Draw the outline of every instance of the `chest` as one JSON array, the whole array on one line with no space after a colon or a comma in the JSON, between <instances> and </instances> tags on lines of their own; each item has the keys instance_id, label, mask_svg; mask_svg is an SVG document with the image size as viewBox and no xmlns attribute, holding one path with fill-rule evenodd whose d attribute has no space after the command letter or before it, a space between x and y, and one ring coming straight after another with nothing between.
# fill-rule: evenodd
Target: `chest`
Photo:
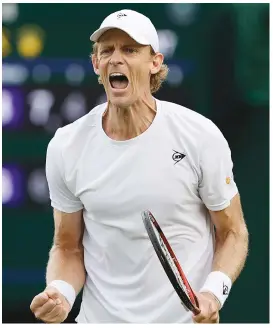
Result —
<instances>
[{"instance_id":1,"label":"chest","mask_svg":"<svg viewBox=\"0 0 273 328\"><path fill-rule=\"evenodd\" d=\"M185 148L182 142L165 137L154 138L146 141L133 143L126 145L108 145L98 142L88 149L82 155L78 165L74 172L70 183L74 193L82 202L86 210L94 215L98 214L101 216L114 216L127 215L133 210L138 211L155 208L169 213L177 205L188 204L197 194L198 179L193 168L189 154L185 152Z\"/></svg>"}]
</instances>

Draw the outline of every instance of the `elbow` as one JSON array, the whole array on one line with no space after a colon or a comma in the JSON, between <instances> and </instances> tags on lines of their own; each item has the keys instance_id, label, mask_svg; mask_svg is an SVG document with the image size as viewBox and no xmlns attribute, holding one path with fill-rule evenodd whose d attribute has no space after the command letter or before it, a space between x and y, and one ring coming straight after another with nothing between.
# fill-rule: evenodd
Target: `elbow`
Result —
<instances>
[{"instance_id":1,"label":"elbow","mask_svg":"<svg viewBox=\"0 0 273 328\"><path fill-rule=\"evenodd\" d=\"M247 248L248 247L249 239L249 235L248 230L245 224L246 223L243 223L236 227L230 227L229 229L223 230L216 230L216 242L219 244L224 244L227 239L231 238L236 242L244 244Z\"/></svg>"},{"instance_id":2,"label":"elbow","mask_svg":"<svg viewBox=\"0 0 273 328\"><path fill-rule=\"evenodd\" d=\"M54 253L60 253L70 255L79 255L79 256L83 255L83 246L81 245L72 245L66 244L54 243L50 251L50 255L52 255Z\"/></svg>"},{"instance_id":3,"label":"elbow","mask_svg":"<svg viewBox=\"0 0 273 328\"><path fill-rule=\"evenodd\" d=\"M241 233L242 238L248 243L249 239L249 234L248 230L246 226L244 226L243 231Z\"/></svg>"},{"instance_id":4,"label":"elbow","mask_svg":"<svg viewBox=\"0 0 273 328\"><path fill-rule=\"evenodd\" d=\"M245 226L240 233L240 237L242 240L242 242L245 248L246 256L248 255L249 245L249 233L247 227Z\"/></svg>"},{"instance_id":5,"label":"elbow","mask_svg":"<svg viewBox=\"0 0 273 328\"><path fill-rule=\"evenodd\" d=\"M239 230L238 228L236 232L235 230L235 234L238 239L242 240L242 242L246 243L248 246L249 239L249 235L247 227L245 223L246 222L242 222L240 225Z\"/></svg>"},{"instance_id":6,"label":"elbow","mask_svg":"<svg viewBox=\"0 0 273 328\"><path fill-rule=\"evenodd\" d=\"M240 229L232 229L228 232L231 234L232 234L235 239L244 243L248 244L249 235L248 230L245 224L243 224L238 228Z\"/></svg>"}]
</instances>

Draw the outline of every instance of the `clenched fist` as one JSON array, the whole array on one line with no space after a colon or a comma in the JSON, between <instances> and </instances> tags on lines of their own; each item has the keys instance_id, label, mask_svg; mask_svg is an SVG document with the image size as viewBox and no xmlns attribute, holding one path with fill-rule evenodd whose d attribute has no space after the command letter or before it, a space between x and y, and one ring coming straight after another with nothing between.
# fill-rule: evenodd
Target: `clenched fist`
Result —
<instances>
[{"instance_id":1,"label":"clenched fist","mask_svg":"<svg viewBox=\"0 0 273 328\"><path fill-rule=\"evenodd\" d=\"M219 323L219 316L220 304L212 294L204 292L200 293L196 293L197 298L198 298L200 313L196 315L193 316L193 321L196 323Z\"/></svg>"},{"instance_id":2,"label":"clenched fist","mask_svg":"<svg viewBox=\"0 0 273 328\"><path fill-rule=\"evenodd\" d=\"M64 321L67 317L71 309L70 305L64 296L55 288L50 286L46 288L43 292L35 296L32 301L30 307L31 310L34 314L36 318L41 320L47 323L60 323Z\"/></svg>"}]
</instances>

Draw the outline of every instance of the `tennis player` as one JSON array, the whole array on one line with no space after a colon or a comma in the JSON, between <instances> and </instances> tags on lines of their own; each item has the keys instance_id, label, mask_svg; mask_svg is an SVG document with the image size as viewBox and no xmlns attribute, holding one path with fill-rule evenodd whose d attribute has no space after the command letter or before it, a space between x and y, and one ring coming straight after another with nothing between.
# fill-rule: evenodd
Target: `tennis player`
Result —
<instances>
[{"instance_id":1,"label":"tennis player","mask_svg":"<svg viewBox=\"0 0 273 328\"><path fill-rule=\"evenodd\" d=\"M65 320L73 305L76 295L84 288L80 312L75 321L81 323L218 323L220 311L229 295L232 285L244 266L248 249L248 233L244 220L238 192L233 176L231 153L227 142L219 130L211 121L197 113L174 103L158 100L152 96L159 88L166 77L168 69L163 63L163 56L160 52L157 32L150 20L141 14L130 10L122 10L109 15L90 37L94 44L92 58L94 69L106 92L107 102L94 108L86 115L71 124L57 130L48 147L46 165L46 171L52 205L54 210L55 234L47 268L45 291L34 297L30 307L37 318L47 323L59 323ZM195 316L183 307L160 263L149 239L142 221L141 212L147 209L152 212L163 229L198 297L201 313Z\"/></svg>"}]
</instances>

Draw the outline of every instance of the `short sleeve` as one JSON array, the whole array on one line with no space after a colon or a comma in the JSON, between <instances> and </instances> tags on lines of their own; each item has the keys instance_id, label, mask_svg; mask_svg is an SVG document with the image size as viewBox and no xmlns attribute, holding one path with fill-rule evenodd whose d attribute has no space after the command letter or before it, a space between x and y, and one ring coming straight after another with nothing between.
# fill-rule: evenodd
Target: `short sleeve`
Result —
<instances>
[{"instance_id":1,"label":"short sleeve","mask_svg":"<svg viewBox=\"0 0 273 328\"><path fill-rule=\"evenodd\" d=\"M238 192L236 184L234 180L233 171L233 165L230 148L226 140L218 128L214 125L213 131L205 141L201 149L200 158L200 169L201 175L199 183L199 195L208 209L212 211L218 211L230 206L230 201Z\"/></svg>"},{"instance_id":2,"label":"short sleeve","mask_svg":"<svg viewBox=\"0 0 273 328\"><path fill-rule=\"evenodd\" d=\"M46 176L48 184L49 189L49 193L52 207L63 212L70 213L76 212L82 209L83 205L79 199L69 190L65 182L64 175L64 168L62 154L60 145L58 140L55 136L50 142L47 149L46 164Z\"/></svg>"}]
</instances>

